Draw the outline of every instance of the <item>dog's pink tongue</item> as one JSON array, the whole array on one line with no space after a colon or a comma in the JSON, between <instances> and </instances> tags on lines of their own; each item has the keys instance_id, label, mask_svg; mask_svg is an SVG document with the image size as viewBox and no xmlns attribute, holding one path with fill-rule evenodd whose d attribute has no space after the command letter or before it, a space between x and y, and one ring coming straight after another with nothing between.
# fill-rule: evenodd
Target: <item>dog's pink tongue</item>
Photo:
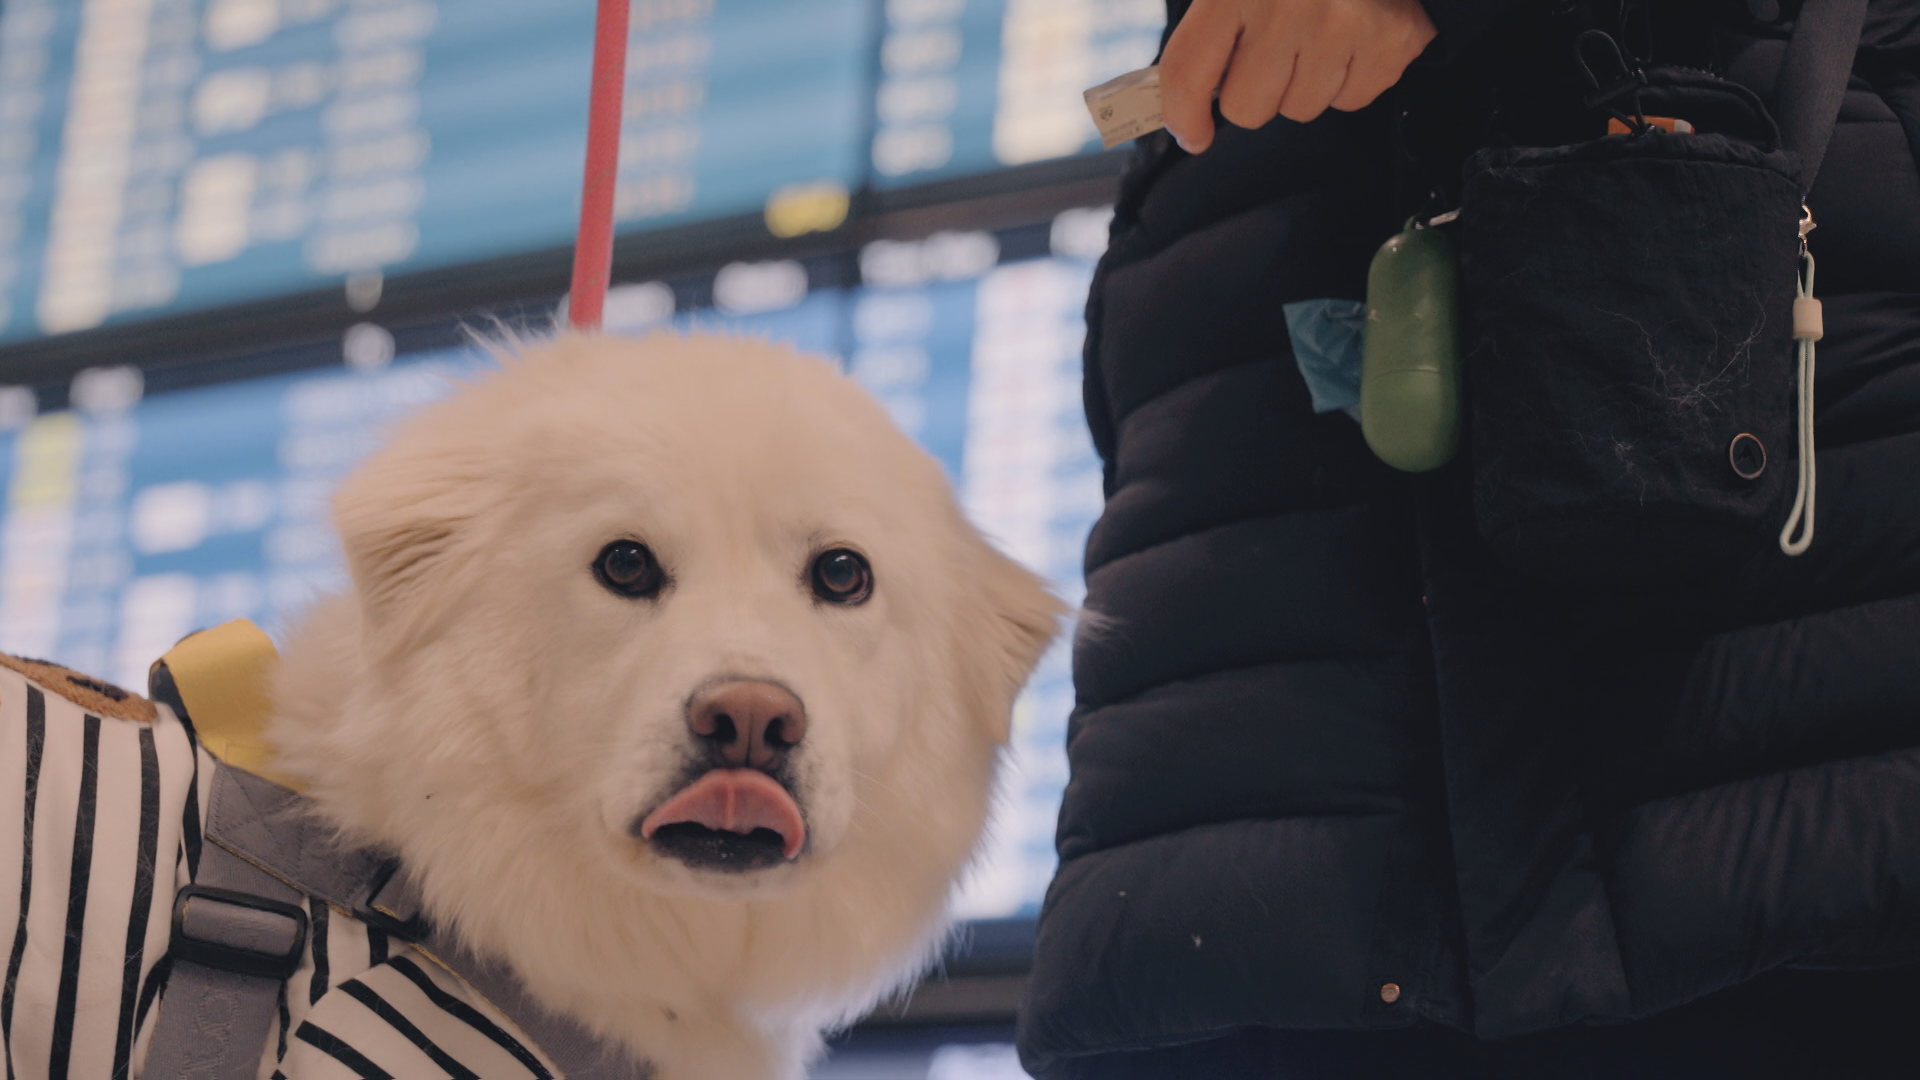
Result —
<instances>
[{"instance_id":1,"label":"dog's pink tongue","mask_svg":"<svg viewBox=\"0 0 1920 1080\"><path fill-rule=\"evenodd\" d=\"M653 811L642 824L641 835L650 839L659 828L672 824L693 823L713 830L746 834L763 827L782 836L784 857L791 860L804 848L806 827L795 801L779 783L756 769L715 769L705 774Z\"/></svg>"}]
</instances>

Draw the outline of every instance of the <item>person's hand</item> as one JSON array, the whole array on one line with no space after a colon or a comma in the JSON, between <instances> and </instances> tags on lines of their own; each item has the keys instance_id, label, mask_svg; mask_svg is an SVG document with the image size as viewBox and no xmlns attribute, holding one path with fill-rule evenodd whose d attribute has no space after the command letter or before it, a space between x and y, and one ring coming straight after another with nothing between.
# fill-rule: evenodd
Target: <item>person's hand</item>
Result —
<instances>
[{"instance_id":1,"label":"person's hand","mask_svg":"<svg viewBox=\"0 0 1920 1080\"><path fill-rule=\"evenodd\" d=\"M1167 43L1159 66L1164 123L1186 151L1202 153L1213 141L1212 99L1217 88L1221 115L1241 128L1259 128L1279 114L1300 123L1314 119L1328 108L1346 111L1362 109L1395 83L1437 33L1419 0L1195 0Z\"/></svg>"}]
</instances>

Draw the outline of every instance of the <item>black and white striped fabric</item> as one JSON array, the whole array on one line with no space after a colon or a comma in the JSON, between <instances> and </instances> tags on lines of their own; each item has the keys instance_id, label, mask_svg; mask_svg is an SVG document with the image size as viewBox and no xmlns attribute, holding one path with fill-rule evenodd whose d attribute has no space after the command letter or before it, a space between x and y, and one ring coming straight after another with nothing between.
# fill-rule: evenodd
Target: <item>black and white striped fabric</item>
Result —
<instances>
[{"instance_id":1,"label":"black and white striped fabric","mask_svg":"<svg viewBox=\"0 0 1920 1080\"><path fill-rule=\"evenodd\" d=\"M139 1077L165 988L173 895L193 880L200 860L209 782L216 764L172 711L156 702L151 722L100 715L79 703L90 696L59 685L59 669L34 667L34 677L0 666L0 955L0 1045L7 1080L100 1080ZM284 986L275 1024L263 1049L258 1076L302 1080L346 1078L554 1078L561 1073L508 1018L430 955L309 898L310 933L302 966Z\"/></svg>"}]
</instances>

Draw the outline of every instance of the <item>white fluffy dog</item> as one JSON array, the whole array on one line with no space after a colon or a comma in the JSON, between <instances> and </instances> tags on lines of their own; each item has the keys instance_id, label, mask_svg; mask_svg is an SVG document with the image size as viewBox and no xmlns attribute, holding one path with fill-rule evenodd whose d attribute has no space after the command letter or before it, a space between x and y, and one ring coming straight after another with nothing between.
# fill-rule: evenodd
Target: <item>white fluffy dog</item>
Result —
<instances>
[{"instance_id":1,"label":"white fluffy dog","mask_svg":"<svg viewBox=\"0 0 1920 1080\"><path fill-rule=\"evenodd\" d=\"M941 468L897 429L872 399L828 364L750 340L658 336L642 342L572 336L539 346L411 421L339 491L335 508L355 587L313 611L284 650L271 735L279 760L348 838L395 849L418 881L429 916L514 967L535 999L654 1063L658 1080L796 1079L821 1047L820 1031L855 1016L919 971L941 939L948 893L977 845L1014 698L1055 632L1060 604L965 522Z\"/></svg>"}]
</instances>

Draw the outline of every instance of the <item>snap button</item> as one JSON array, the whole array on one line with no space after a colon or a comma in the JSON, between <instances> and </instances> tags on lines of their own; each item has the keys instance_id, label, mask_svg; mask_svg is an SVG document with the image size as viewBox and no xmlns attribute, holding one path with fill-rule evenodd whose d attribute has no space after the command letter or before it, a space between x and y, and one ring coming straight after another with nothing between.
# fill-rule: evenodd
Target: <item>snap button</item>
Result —
<instances>
[{"instance_id":1,"label":"snap button","mask_svg":"<svg viewBox=\"0 0 1920 1080\"><path fill-rule=\"evenodd\" d=\"M1389 982L1383 985L1380 990L1380 996L1383 1002L1390 1004L1397 1002L1402 993L1399 984Z\"/></svg>"}]
</instances>

